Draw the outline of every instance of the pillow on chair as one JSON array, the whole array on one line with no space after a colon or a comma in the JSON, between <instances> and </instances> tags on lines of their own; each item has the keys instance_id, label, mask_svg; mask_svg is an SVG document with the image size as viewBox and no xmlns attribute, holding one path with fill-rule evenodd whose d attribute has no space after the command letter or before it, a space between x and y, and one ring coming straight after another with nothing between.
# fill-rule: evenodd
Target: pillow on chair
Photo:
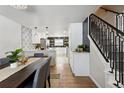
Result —
<instances>
[{"instance_id":1,"label":"pillow on chair","mask_svg":"<svg viewBox=\"0 0 124 93\"><path fill-rule=\"evenodd\" d=\"M34 57L43 57L45 55L42 53L34 53Z\"/></svg>"}]
</instances>

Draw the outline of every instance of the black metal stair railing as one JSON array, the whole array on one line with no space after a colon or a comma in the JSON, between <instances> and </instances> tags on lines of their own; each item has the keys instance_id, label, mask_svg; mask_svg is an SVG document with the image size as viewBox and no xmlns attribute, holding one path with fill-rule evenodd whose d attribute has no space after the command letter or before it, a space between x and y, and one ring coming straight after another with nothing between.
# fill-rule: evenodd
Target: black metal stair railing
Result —
<instances>
[{"instance_id":1,"label":"black metal stair railing","mask_svg":"<svg viewBox=\"0 0 124 93\"><path fill-rule=\"evenodd\" d=\"M120 83L121 84L124 85L124 33L111 25L100 18L93 14L92 13L89 17L89 34L92 39L103 56L108 63L109 61L110 65L111 71L108 71L114 74L116 82L118 83L114 84L114 86L115 84L118 88Z\"/></svg>"},{"instance_id":2,"label":"black metal stair railing","mask_svg":"<svg viewBox=\"0 0 124 93\"><path fill-rule=\"evenodd\" d=\"M116 15L116 28L122 31L123 33L124 31L124 13L120 13Z\"/></svg>"}]
</instances>

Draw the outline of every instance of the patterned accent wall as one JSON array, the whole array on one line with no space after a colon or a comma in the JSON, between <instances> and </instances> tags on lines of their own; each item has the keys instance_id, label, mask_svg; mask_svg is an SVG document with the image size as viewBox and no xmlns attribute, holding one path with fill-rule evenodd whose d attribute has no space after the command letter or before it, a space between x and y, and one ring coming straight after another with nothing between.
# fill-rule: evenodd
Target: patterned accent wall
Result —
<instances>
[{"instance_id":1,"label":"patterned accent wall","mask_svg":"<svg viewBox=\"0 0 124 93\"><path fill-rule=\"evenodd\" d=\"M23 49L24 50L33 50L34 48L34 46L32 44L32 29L31 29L27 27L22 25L21 28L21 46Z\"/></svg>"}]
</instances>

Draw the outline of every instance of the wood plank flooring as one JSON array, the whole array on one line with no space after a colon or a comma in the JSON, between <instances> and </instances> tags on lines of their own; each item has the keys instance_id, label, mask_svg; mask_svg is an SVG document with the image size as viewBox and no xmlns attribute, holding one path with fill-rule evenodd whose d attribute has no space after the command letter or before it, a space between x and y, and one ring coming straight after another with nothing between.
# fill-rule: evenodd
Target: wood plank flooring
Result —
<instances>
[{"instance_id":1,"label":"wood plank flooring","mask_svg":"<svg viewBox=\"0 0 124 93\"><path fill-rule=\"evenodd\" d=\"M97 87L89 77L85 76L77 77L73 76L73 75L70 68L70 67L68 63L68 59L67 61L66 57L62 56L57 56L57 62L56 66L52 66L51 69L51 73L60 73L60 75L59 88L97 88Z\"/></svg>"}]
</instances>

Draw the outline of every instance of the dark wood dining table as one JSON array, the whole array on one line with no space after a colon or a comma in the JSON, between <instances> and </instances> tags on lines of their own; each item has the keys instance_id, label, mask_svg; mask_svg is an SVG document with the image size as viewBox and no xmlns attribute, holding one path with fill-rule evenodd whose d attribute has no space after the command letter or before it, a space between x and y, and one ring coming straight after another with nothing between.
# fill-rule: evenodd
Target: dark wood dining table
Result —
<instances>
[{"instance_id":1,"label":"dark wood dining table","mask_svg":"<svg viewBox=\"0 0 124 93\"><path fill-rule=\"evenodd\" d=\"M49 58L50 57L46 57L44 58L40 58L40 61L38 57L38 59L39 60L28 65L22 69L11 75L7 78L1 81L0 84L0 88L18 88L31 74L35 72L39 64L41 64L41 62L44 63L42 62L47 62ZM0 66L0 70L5 68L9 66L7 63L6 65ZM0 76L1 78L1 74Z\"/></svg>"}]
</instances>

